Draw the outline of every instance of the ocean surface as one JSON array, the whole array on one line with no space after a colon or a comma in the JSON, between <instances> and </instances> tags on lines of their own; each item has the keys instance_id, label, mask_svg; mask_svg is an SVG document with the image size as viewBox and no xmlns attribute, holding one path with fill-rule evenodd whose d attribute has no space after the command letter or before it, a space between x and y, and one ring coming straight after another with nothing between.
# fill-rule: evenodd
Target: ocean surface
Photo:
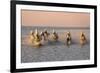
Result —
<instances>
[{"instance_id":1,"label":"ocean surface","mask_svg":"<svg viewBox=\"0 0 100 73\"><path fill-rule=\"evenodd\" d=\"M80 28L82 27L78 28L80 27L76 28L73 28L59 27L60 28L56 27L38 27L22 26L21 31L21 62L23 63L38 62L42 62L57 61L64 61L79 60L89 60L90 58L90 28ZM59 40L56 42L52 41L49 37L49 41L45 41L43 42L43 46L37 48L29 44L27 41L29 34L29 33L31 30L35 31L33 30L38 29L39 34L42 31L44 31L44 29L48 29L46 30L51 34L53 30L53 29L57 32L59 36ZM79 42L80 32L84 32L87 39L87 42L82 48ZM71 34L72 39L72 43L69 48L66 44L66 32L70 32Z\"/></svg>"}]
</instances>

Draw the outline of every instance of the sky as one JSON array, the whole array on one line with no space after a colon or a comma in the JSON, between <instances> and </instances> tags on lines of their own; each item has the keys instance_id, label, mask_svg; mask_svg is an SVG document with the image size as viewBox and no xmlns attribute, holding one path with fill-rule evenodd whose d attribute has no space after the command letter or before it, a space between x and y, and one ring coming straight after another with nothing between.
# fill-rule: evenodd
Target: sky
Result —
<instances>
[{"instance_id":1,"label":"sky","mask_svg":"<svg viewBox=\"0 0 100 73\"><path fill-rule=\"evenodd\" d=\"M22 26L43 26L58 27L89 27L90 25L90 14L89 13L77 12L61 12L47 11L42 11L28 10L21 10L21 22Z\"/></svg>"}]
</instances>

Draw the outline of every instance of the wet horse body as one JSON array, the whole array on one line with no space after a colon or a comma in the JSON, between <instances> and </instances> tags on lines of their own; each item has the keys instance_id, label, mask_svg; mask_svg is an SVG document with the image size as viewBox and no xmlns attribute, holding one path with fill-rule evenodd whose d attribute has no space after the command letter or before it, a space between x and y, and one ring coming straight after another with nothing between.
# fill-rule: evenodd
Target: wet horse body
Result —
<instances>
[{"instance_id":1,"label":"wet horse body","mask_svg":"<svg viewBox=\"0 0 100 73\"><path fill-rule=\"evenodd\" d=\"M37 31L36 29L34 33L32 31L30 35L30 40L32 45L37 47L41 46L41 38L38 32Z\"/></svg>"},{"instance_id":2,"label":"wet horse body","mask_svg":"<svg viewBox=\"0 0 100 73\"><path fill-rule=\"evenodd\" d=\"M53 32L52 37L54 41L58 41L58 34L55 32Z\"/></svg>"},{"instance_id":3,"label":"wet horse body","mask_svg":"<svg viewBox=\"0 0 100 73\"><path fill-rule=\"evenodd\" d=\"M41 39L45 40L44 41L48 40L48 38L50 34L46 31L42 32L41 31L40 37L41 35Z\"/></svg>"},{"instance_id":4,"label":"wet horse body","mask_svg":"<svg viewBox=\"0 0 100 73\"><path fill-rule=\"evenodd\" d=\"M70 32L67 32L66 41L66 42L68 46L71 45L71 41L72 41Z\"/></svg>"},{"instance_id":5,"label":"wet horse body","mask_svg":"<svg viewBox=\"0 0 100 73\"><path fill-rule=\"evenodd\" d=\"M86 40L87 42L86 37L84 33L81 33L80 38L80 43L82 47L86 42Z\"/></svg>"}]
</instances>

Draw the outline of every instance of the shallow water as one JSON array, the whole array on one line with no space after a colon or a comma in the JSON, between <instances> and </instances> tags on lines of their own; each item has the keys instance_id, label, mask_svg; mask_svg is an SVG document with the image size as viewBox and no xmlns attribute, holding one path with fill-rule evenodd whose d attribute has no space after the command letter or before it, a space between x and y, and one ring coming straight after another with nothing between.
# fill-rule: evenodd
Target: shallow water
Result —
<instances>
[{"instance_id":1,"label":"shallow water","mask_svg":"<svg viewBox=\"0 0 100 73\"><path fill-rule=\"evenodd\" d=\"M31 45L27 42L27 40L29 33L32 30L36 30L34 29L38 28L39 33L40 32L44 30L45 29L43 26L42 28L38 27L22 27L22 32L21 37L22 35L21 43L22 41L21 47L22 45L21 52L21 61L22 63L33 62L40 62L55 61L62 61L77 60L85 60L90 59L90 29L88 28L53 28L47 27L46 30L47 28L49 33L50 32L51 34L53 29L57 32L59 36L59 40L56 42L52 41L49 37L49 41L47 41L43 42L43 46L42 46L38 48L35 47ZM83 47L80 46L79 41L80 32L84 32L86 36L87 40L86 46L85 44ZM71 32L72 39L72 43L70 47L69 48L66 44L66 32L69 31Z\"/></svg>"}]
</instances>

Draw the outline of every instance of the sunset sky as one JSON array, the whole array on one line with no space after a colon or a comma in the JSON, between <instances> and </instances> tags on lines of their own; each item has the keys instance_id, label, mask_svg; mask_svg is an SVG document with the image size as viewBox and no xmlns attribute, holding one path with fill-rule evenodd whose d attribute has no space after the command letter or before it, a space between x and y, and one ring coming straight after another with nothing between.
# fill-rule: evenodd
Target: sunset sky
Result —
<instances>
[{"instance_id":1,"label":"sunset sky","mask_svg":"<svg viewBox=\"0 0 100 73\"><path fill-rule=\"evenodd\" d=\"M44 26L59 27L89 27L90 23L90 14L88 13L82 13L76 12L78 13L72 12L59 12L45 11L38 11L26 10L22 10L21 12L21 16L22 22L21 22L23 26Z\"/></svg>"}]
</instances>

